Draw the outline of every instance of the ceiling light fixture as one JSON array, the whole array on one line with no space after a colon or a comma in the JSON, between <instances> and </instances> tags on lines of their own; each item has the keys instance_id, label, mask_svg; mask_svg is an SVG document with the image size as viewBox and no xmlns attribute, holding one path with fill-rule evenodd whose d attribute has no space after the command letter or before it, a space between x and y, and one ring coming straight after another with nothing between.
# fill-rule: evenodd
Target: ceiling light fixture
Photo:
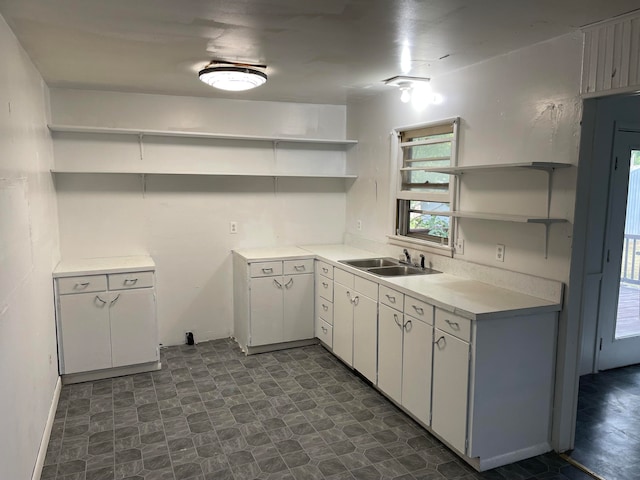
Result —
<instances>
[{"instance_id":1,"label":"ceiling light fixture","mask_svg":"<svg viewBox=\"0 0 640 480\"><path fill-rule=\"evenodd\" d=\"M411 101L414 107L424 108L427 104L437 104L442 103L444 97L432 91L430 83L430 78L406 76L401 75L389 78L383 82L387 85L398 87L401 92L400 100L404 103L408 103Z\"/></svg>"},{"instance_id":2,"label":"ceiling light fixture","mask_svg":"<svg viewBox=\"0 0 640 480\"><path fill-rule=\"evenodd\" d=\"M215 88L230 91L243 91L255 88L264 84L267 80L267 75L261 69L265 69L267 65L255 65L216 61L212 61L203 69L199 71L199 77L201 81Z\"/></svg>"}]
</instances>

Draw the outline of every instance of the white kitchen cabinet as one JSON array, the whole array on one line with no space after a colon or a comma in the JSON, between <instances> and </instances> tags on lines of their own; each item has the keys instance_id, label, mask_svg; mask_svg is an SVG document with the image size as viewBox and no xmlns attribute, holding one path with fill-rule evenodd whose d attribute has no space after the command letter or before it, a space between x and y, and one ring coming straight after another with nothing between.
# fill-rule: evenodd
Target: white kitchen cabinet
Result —
<instances>
[{"instance_id":1,"label":"white kitchen cabinet","mask_svg":"<svg viewBox=\"0 0 640 480\"><path fill-rule=\"evenodd\" d=\"M459 452L466 453L467 423L470 351L470 345L448 333L435 328L435 337L433 353L433 384L432 417L431 426L434 432L438 434Z\"/></svg>"},{"instance_id":2,"label":"white kitchen cabinet","mask_svg":"<svg viewBox=\"0 0 640 480\"><path fill-rule=\"evenodd\" d=\"M159 365L154 279L155 266L149 257L118 257L120 258L61 262L54 271L54 287L56 300L57 333L59 352L59 369L66 383L89 380L158 369Z\"/></svg>"},{"instance_id":3,"label":"white kitchen cabinet","mask_svg":"<svg viewBox=\"0 0 640 480\"><path fill-rule=\"evenodd\" d=\"M378 387L391 398L424 424L429 426L431 409L432 345L433 333L432 319L434 307L381 285L380 290L379 336Z\"/></svg>"},{"instance_id":4,"label":"white kitchen cabinet","mask_svg":"<svg viewBox=\"0 0 640 480\"><path fill-rule=\"evenodd\" d=\"M287 256L255 259L234 252L234 302L235 336L242 349L248 354L256 353L299 345L301 342L310 343L316 335L314 325L314 258L287 258Z\"/></svg>"},{"instance_id":5,"label":"white kitchen cabinet","mask_svg":"<svg viewBox=\"0 0 640 480\"><path fill-rule=\"evenodd\" d=\"M333 352L349 365L356 369L372 382L376 383L377 357L377 284L337 268L334 271L334 307L333 330Z\"/></svg>"},{"instance_id":6,"label":"white kitchen cabinet","mask_svg":"<svg viewBox=\"0 0 640 480\"><path fill-rule=\"evenodd\" d=\"M432 378L433 326L405 313L403 332L403 351L402 388L401 405L425 425L430 425ZM433 311L431 306L428 311Z\"/></svg>"},{"instance_id":7,"label":"white kitchen cabinet","mask_svg":"<svg viewBox=\"0 0 640 480\"><path fill-rule=\"evenodd\" d=\"M404 317L402 313L385 305L381 304L379 307L379 315L378 336L379 340L378 355L378 379L377 384L380 389L397 403L401 405L402 397L402 367L403 345L403 325Z\"/></svg>"},{"instance_id":8,"label":"white kitchen cabinet","mask_svg":"<svg viewBox=\"0 0 640 480\"><path fill-rule=\"evenodd\" d=\"M315 268L315 327L316 337L326 346L331 350L333 347L333 328L334 306L333 301L334 295L333 266L325 262L316 261Z\"/></svg>"}]
</instances>

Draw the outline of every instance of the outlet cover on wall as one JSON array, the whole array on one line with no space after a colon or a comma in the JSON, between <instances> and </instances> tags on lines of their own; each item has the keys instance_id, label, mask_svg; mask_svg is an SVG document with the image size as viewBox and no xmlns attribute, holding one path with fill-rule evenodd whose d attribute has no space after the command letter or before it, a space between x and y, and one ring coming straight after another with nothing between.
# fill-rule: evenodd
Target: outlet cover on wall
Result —
<instances>
[{"instance_id":1,"label":"outlet cover on wall","mask_svg":"<svg viewBox=\"0 0 640 480\"><path fill-rule=\"evenodd\" d=\"M496 253L495 258L496 256L496 261L504 262L505 249L505 245L501 244L497 244L496 247Z\"/></svg>"},{"instance_id":2,"label":"outlet cover on wall","mask_svg":"<svg viewBox=\"0 0 640 480\"><path fill-rule=\"evenodd\" d=\"M237 222L233 221L232 220L229 224L229 233L232 234L237 234L238 232L238 227Z\"/></svg>"},{"instance_id":3,"label":"outlet cover on wall","mask_svg":"<svg viewBox=\"0 0 640 480\"><path fill-rule=\"evenodd\" d=\"M357 220L356 223L356 229L359 231L363 230L362 229L362 222L361 220Z\"/></svg>"}]
</instances>

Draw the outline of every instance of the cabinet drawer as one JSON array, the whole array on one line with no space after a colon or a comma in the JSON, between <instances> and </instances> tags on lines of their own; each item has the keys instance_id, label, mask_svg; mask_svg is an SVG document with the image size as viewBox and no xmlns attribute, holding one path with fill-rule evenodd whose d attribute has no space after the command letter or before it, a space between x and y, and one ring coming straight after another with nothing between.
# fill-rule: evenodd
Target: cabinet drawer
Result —
<instances>
[{"instance_id":1,"label":"cabinet drawer","mask_svg":"<svg viewBox=\"0 0 640 480\"><path fill-rule=\"evenodd\" d=\"M334 279L334 270L333 272L334 267L331 265L325 262L319 261L317 261L317 271L319 271L321 275L326 277L330 279Z\"/></svg>"},{"instance_id":2,"label":"cabinet drawer","mask_svg":"<svg viewBox=\"0 0 640 480\"><path fill-rule=\"evenodd\" d=\"M322 297L329 301L333 301L334 283L333 281L323 276L316 272L316 278L315 276L316 284L316 292Z\"/></svg>"},{"instance_id":3,"label":"cabinet drawer","mask_svg":"<svg viewBox=\"0 0 640 480\"><path fill-rule=\"evenodd\" d=\"M316 320L321 319L332 325L333 325L333 302L327 300L319 295L316 295L315 304L315 314Z\"/></svg>"},{"instance_id":4,"label":"cabinet drawer","mask_svg":"<svg viewBox=\"0 0 640 480\"><path fill-rule=\"evenodd\" d=\"M449 333L462 340L469 342L471 339L471 320L459 316L436 307L435 312L435 324L436 328Z\"/></svg>"},{"instance_id":5,"label":"cabinet drawer","mask_svg":"<svg viewBox=\"0 0 640 480\"><path fill-rule=\"evenodd\" d=\"M315 333L316 337L329 347L332 348L333 344L333 326L322 320L316 322Z\"/></svg>"},{"instance_id":6,"label":"cabinet drawer","mask_svg":"<svg viewBox=\"0 0 640 480\"><path fill-rule=\"evenodd\" d=\"M368 297L377 301L378 299L378 284L375 282L361 278L362 277L355 276L354 283L354 290Z\"/></svg>"},{"instance_id":7,"label":"cabinet drawer","mask_svg":"<svg viewBox=\"0 0 640 480\"><path fill-rule=\"evenodd\" d=\"M274 261L272 262L259 262L250 264L250 274L252 278L278 275L282 275L283 270L282 261Z\"/></svg>"},{"instance_id":8,"label":"cabinet drawer","mask_svg":"<svg viewBox=\"0 0 640 480\"><path fill-rule=\"evenodd\" d=\"M131 289L136 288L153 287L154 281L154 273L151 271L144 272L135 272L115 274L108 274L108 281L109 289L112 290Z\"/></svg>"},{"instance_id":9,"label":"cabinet drawer","mask_svg":"<svg viewBox=\"0 0 640 480\"><path fill-rule=\"evenodd\" d=\"M404 298L404 294L387 287L381 284L379 288L380 296L380 302L397 310L402 311L403 307Z\"/></svg>"},{"instance_id":10,"label":"cabinet drawer","mask_svg":"<svg viewBox=\"0 0 640 480\"><path fill-rule=\"evenodd\" d=\"M57 280L58 293L62 295L67 294L94 292L103 291L107 290L107 279L106 275L92 275L90 276L59 278Z\"/></svg>"},{"instance_id":11,"label":"cabinet drawer","mask_svg":"<svg viewBox=\"0 0 640 480\"><path fill-rule=\"evenodd\" d=\"M334 268L334 281L339 283L347 287L352 288L354 287L354 275L338 268Z\"/></svg>"},{"instance_id":12,"label":"cabinet drawer","mask_svg":"<svg viewBox=\"0 0 640 480\"><path fill-rule=\"evenodd\" d=\"M423 321L430 325L433 325L433 306L427 303L409 296L407 295L404 300L404 313L418 319Z\"/></svg>"},{"instance_id":13,"label":"cabinet drawer","mask_svg":"<svg viewBox=\"0 0 640 480\"><path fill-rule=\"evenodd\" d=\"M313 265L314 259L303 259L299 260L284 260L284 275L288 275L310 273L314 272Z\"/></svg>"}]
</instances>

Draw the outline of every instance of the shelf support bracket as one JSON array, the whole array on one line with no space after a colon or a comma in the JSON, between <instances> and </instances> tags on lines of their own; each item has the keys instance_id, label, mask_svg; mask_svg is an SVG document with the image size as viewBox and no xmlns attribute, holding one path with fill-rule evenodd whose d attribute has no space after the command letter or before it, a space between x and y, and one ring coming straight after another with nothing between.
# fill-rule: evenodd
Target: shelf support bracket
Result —
<instances>
[{"instance_id":1,"label":"shelf support bracket","mask_svg":"<svg viewBox=\"0 0 640 480\"><path fill-rule=\"evenodd\" d=\"M545 231L545 235L544 254L544 258L546 259L548 258L549 238L549 231L550 225L549 221L544 223Z\"/></svg>"},{"instance_id":2,"label":"shelf support bracket","mask_svg":"<svg viewBox=\"0 0 640 480\"><path fill-rule=\"evenodd\" d=\"M144 156L143 137L143 133L139 133L138 135L139 143L139 149L140 159L141 161L144 160Z\"/></svg>"}]
</instances>

